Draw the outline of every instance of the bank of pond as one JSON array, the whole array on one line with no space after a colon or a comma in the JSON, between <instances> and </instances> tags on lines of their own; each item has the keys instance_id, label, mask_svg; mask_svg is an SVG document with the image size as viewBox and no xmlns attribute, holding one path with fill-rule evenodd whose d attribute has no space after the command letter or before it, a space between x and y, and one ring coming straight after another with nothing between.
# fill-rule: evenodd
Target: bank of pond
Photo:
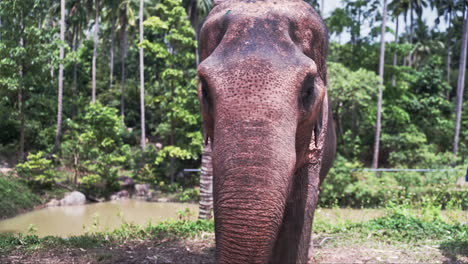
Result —
<instances>
[{"instance_id":1,"label":"bank of pond","mask_svg":"<svg viewBox=\"0 0 468 264\"><path fill-rule=\"evenodd\" d=\"M46 207L22 214L0 221L0 233L21 234L32 234L42 237L49 236L68 237L100 232L111 232L126 224L130 224L141 227L168 221L195 221L198 215L198 205L193 203L155 202L150 202L132 199L113 201L98 203L90 203L83 205L51 207ZM363 209L341 208L318 208L315 213L315 227L319 229L326 229L333 226L341 226L352 223L363 223L384 217L389 209ZM425 208L421 209L407 209L408 213L430 222L437 215L437 219L451 224L467 224L468 218L468 211L458 210L439 210L435 208Z\"/></svg>"},{"instance_id":2,"label":"bank of pond","mask_svg":"<svg viewBox=\"0 0 468 264\"><path fill-rule=\"evenodd\" d=\"M0 233L34 233L41 237L48 236L70 237L84 234L88 232L108 231L116 229L126 222L143 226L149 223L156 223L169 220L177 220L181 218L189 220L195 220L198 214L198 205L189 203L176 203L168 202L160 203L129 199L125 200L113 201L98 203L92 203L83 205L48 207L26 213L0 221Z\"/></svg>"}]
</instances>

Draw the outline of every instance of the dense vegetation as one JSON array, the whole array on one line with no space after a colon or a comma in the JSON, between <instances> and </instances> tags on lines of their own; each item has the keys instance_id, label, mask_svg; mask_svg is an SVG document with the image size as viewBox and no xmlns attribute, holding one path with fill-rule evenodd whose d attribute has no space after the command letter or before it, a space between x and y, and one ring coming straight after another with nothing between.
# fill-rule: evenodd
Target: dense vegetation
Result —
<instances>
[{"instance_id":1,"label":"dense vegetation","mask_svg":"<svg viewBox=\"0 0 468 264\"><path fill-rule=\"evenodd\" d=\"M31 192L27 185L13 178L8 178L0 177L0 219L12 216L21 212L24 210L28 210L34 206L39 204L40 200L38 196Z\"/></svg>"},{"instance_id":2,"label":"dense vegetation","mask_svg":"<svg viewBox=\"0 0 468 264\"><path fill-rule=\"evenodd\" d=\"M197 173L183 173L183 168L199 168L202 148L201 119L198 112L196 66L198 60L196 34L204 17L211 8L212 1L144 0L144 40L140 42L138 26L141 21L137 11L142 2L130 0L65 0L65 24L61 23L60 0L13 0L0 2L0 155L0 162L9 161L12 166L17 164L18 175L37 188L52 188L54 181L66 182L94 195L103 197L118 189L117 178L123 175L158 187L176 183L180 186L195 186L198 182ZM388 20L406 22L395 27L387 26L382 121L378 167L447 169L456 168L455 172L380 174L358 172L362 168L372 164L379 81L378 73L380 36L379 29L383 15L380 1L343 0L341 6L325 17L331 36L329 56L329 91L332 102L338 140L338 157L324 190L321 203L325 206L380 206L397 199L399 203L421 203L430 198L445 206L467 207L467 191L453 191L456 178L463 176L468 154L468 106L465 92L459 139L455 153L453 147L456 121L457 84L462 46L463 22L467 17L466 1L460 0L438 1L412 1L394 0L389 3ZM427 11L436 10L436 21L428 21ZM139 59L139 48L144 49L144 65ZM140 83L140 68L143 72L144 91ZM65 48L65 57L60 59L60 46ZM428 28L428 22L435 22L439 27ZM94 92L97 96L97 103L90 103ZM60 40L60 28L64 29L64 41ZM63 65L63 84L59 79ZM141 91L145 98L142 106L140 95ZM317 7L319 1L310 1Z\"/></svg>"}]
</instances>

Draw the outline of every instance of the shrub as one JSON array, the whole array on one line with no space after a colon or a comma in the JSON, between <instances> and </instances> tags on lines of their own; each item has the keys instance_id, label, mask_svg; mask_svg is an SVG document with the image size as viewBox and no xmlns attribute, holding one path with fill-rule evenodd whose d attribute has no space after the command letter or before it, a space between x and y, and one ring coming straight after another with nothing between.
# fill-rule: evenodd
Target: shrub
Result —
<instances>
[{"instance_id":1,"label":"shrub","mask_svg":"<svg viewBox=\"0 0 468 264\"><path fill-rule=\"evenodd\" d=\"M121 119L116 109L103 106L99 103L95 103L87 106L84 114L78 117L75 121L67 120L67 128L64 134L64 140L62 144L62 162L74 168L76 177L74 181L79 184L84 191L99 196L106 196L118 189L118 169L124 166L128 161L131 151L128 145L123 144L122 135L124 130Z\"/></svg>"},{"instance_id":2,"label":"shrub","mask_svg":"<svg viewBox=\"0 0 468 264\"><path fill-rule=\"evenodd\" d=\"M16 169L19 176L25 180L31 186L40 188L51 187L55 181L57 175L54 170L54 166L51 160L44 158L44 153L40 151L35 154L29 154L26 162L21 163L17 164Z\"/></svg>"},{"instance_id":3,"label":"shrub","mask_svg":"<svg viewBox=\"0 0 468 264\"><path fill-rule=\"evenodd\" d=\"M428 172L383 172L379 173L362 171L360 164L347 161L344 157L338 156L333 166L321 187L319 205L323 207L346 206L359 208L368 207L381 207L386 205L390 202L398 204L412 204L415 206L423 206L429 199L434 204L446 208L451 208L468 209L468 190L456 188L455 184L456 180L464 171L459 167L460 170Z\"/></svg>"}]
</instances>

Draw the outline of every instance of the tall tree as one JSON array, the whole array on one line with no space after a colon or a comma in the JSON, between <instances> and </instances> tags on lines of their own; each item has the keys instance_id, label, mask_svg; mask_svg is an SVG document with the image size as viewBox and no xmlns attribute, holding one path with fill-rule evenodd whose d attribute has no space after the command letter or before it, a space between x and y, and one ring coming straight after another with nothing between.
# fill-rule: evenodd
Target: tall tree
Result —
<instances>
[{"instance_id":1,"label":"tall tree","mask_svg":"<svg viewBox=\"0 0 468 264\"><path fill-rule=\"evenodd\" d=\"M59 58L60 62L59 67L58 90L57 116L57 124L54 147L52 153L56 152L60 146L61 133L62 127L62 117L63 95L63 74L64 66L63 62L64 58L65 33L65 26L66 28L65 19L65 0L61 0L60 3L61 16L60 23L60 42L61 40L60 47Z\"/></svg>"},{"instance_id":2,"label":"tall tree","mask_svg":"<svg viewBox=\"0 0 468 264\"><path fill-rule=\"evenodd\" d=\"M201 27L200 21L204 21L203 20L207 15L211 9L213 5L213 1L211 0L191 0L187 8L187 11L190 22L196 34L196 39L198 43L198 39L199 31ZM195 52L196 58L196 63L198 66L199 60L199 51L197 48Z\"/></svg>"},{"instance_id":3,"label":"tall tree","mask_svg":"<svg viewBox=\"0 0 468 264\"><path fill-rule=\"evenodd\" d=\"M119 7L121 0L107 0L103 3L105 6L105 12L103 16L103 20L110 24L110 40L111 38L109 49L109 89L112 89L114 80L114 76L115 46L115 39L117 23L119 15L118 16Z\"/></svg>"},{"instance_id":4,"label":"tall tree","mask_svg":"<svg viewBox=\"0 0 468 264\"><path fill-rule=\"evenodd\" d=\"M19 153L19 161L23 161L26 159L25 152L25 110L24 103L25 105L24 98L24 65L23 58L21 58L19 68L18 77L19 75L18 86L18 102L20 125ZM24 40L23 36L24 32L24 19L23 10L21 10L20 19L20 29L19 36L20 34L19 46L22 53L24 48Z\"/></svg>"},{"instance_id":5,"label":"tall tree","mask_svg":"<svg viewBox=\"0 0 468 264\"><path fill-rule=\"evenodd\" d=\"M405 11L402 6L402 4L398 1L393 1L388 5L388 9L390 9L393 16L395 20L395 46L398 45L399 41L399 21L400 15L404 13ZM397 50L396 49L393 55L393 65L394 69L397 65L398 59L397 53ZM393 74L392 79L392 86L396 86L396 78L395 74Z\"/></svg>"},{"instance_id":6,"label":"tall tree","mask_svg":"<svg viewBox=\"0 0 468 264\"><path fill-rule=\"evenodd\" d=\"M457 85L456 108L456 113L455 126L453 148L453 154L456 155L458 151L459 139L461 123L461 118L463 101L463 97L465 82L466 62L467 56L468 34L468 17L465 16L464 20L463 29L463 33L461 46L460 59L459 72Z\"/></svg>"},{"instance_id":7,"label":"tall tree","mask_svg":"<svg viewBox=\"0 0 468 264\"><path fill-rule=\"evenodd\" d=\"M121 71L120 92L121 96L120 101L120 114L122 118L122 122L124 122L125 116L125 93L126 71L126 67L127 45L128 45L127 40L127 29L128 25L134 26L135 22L135 18L133 10L131 6L131 0L125 0L120 4L119 19L120 41Z\"/></svg>"},{"instance_id":8,"label":"tall tree","mask_svg":"<svg viewBox=\"0 0 468 264\"><path fill-rule=\"evenodd\" d=\"M456 0L436 0L431 3L432 7L436 8L438 16L435 21L436 25L440 23L440 19L442 16L447 24L447 28L446 35L447 33L446 42L447 53L446 66L446 78L449 85L451 81L450 74L451 76L451 67L452 45L452 37L451 30L453 13L456 12L456 8L457 2ZM447 97L448 99L448 94Z\"/></svg>"},{"instance_id":9,"label":"tall tree","mask_svg":"<svg viewBox=\"0 0 468 264\"><path fill-rule=\"evenodd\" d=\"M78 70L80 63L77 57L77 51L84 34L83 29L87 26L88 20L88 16L87 11L85 5L82 0L75 0L71 2L68 14L66 24L70 25L69 28L71 28L71 45L73 57L72 81L71 90L72 94L72 98L77 98L78 94ZM71 116L74 117L77 111L77 103L74 99L70 102L71 106Z\"/></svg>"},{"instance_id":10,"label":"tall tree","mask_svg":"<svg viewBox=\"0 0 468 264\"><path fill-rule=\"evenodd\" d=\"M140 46L139 52L140 58L140 100L141 122L141 147L143 151L145 148L146 143L145 122L145 102L144 98L145 94L144 85L144 53L143 46ZM144 0L140 0L139 19L139 31L140 43L143 43L144 39L144 28L143 24L144 20Z\"/></svg>"},{"instance_id":11,"label":"tall tree","mask_svg":"<svg viewBox=\"0 0 468 264\"><path fill-rule=\"evenodd\" d=\"M213 203L213 174L211 150L211 145L209 137L204 145L202 155L202 160L200 180L200 191L199 214L199 219L204 219L208 220L212 217Z\"/></svg>"},{"instance_id":12,"label":"tall tree","mask_svg":"<svg viewBox=\"0 0 468 264\"><path fill-rule=\"evenodd\" d=\"M99 31L99 12L100 8L99 4L99 0L95 0L95 13L94 34L94 46L93 50L92 67L92 103L96 103L96 66L98 53Z\"/></svg>"},{"instance_id":13,"label":"tall tree","mask_svg":"<svg viewBox=\"0 0 468 264\"><path fill-rule=\"evenodd\" d=\"M124 95L125 87L125 79L126 75L125 70L125 62L127 51L127 10L125 7L120 9L120 38L121 46L120 50L121 60L121 75L120 90L121 96L120 109L120 113L122 120L123 124L124 123L125 113L125 93Z\"/></svg>"},{"instance_id":14,"label":"tall tree","mask_svg":"<svg viewBox=\"0 0 468 264\"><path fill-rule=\"evenodd\" d=\"M379 73L380 81L378 97L377 108L376 129L375 133L374 150L372 168L378 168L379 151L380 145L381 123L382 104L383 90L384 75L385 53L385 36L386 30L387 8L387 0L383 0L383 5L382 19L381 32L380 54L379 63Z\"/></svg>"}]
</instances>

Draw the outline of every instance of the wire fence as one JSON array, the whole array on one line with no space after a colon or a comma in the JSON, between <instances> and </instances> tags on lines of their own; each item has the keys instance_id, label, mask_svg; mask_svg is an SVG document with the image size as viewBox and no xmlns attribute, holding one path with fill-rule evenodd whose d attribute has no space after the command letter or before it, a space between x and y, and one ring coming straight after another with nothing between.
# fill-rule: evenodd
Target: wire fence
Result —
<instances>
[{"instance_id":1,"label":"wire fence","mask_svg":"<svg viewBox=\"0 0 468 264\"><path fill-rule=\"evenodd\" d=\"M365 169L355 169L351 170L352 172L356 171L373 172L435 172L454 171L464 171L464 169L403 169L387 168L373 169L367 168L363 168ZM201 169L184 169L184 172L201 172Z\"/></svg>"}]
</instances>

